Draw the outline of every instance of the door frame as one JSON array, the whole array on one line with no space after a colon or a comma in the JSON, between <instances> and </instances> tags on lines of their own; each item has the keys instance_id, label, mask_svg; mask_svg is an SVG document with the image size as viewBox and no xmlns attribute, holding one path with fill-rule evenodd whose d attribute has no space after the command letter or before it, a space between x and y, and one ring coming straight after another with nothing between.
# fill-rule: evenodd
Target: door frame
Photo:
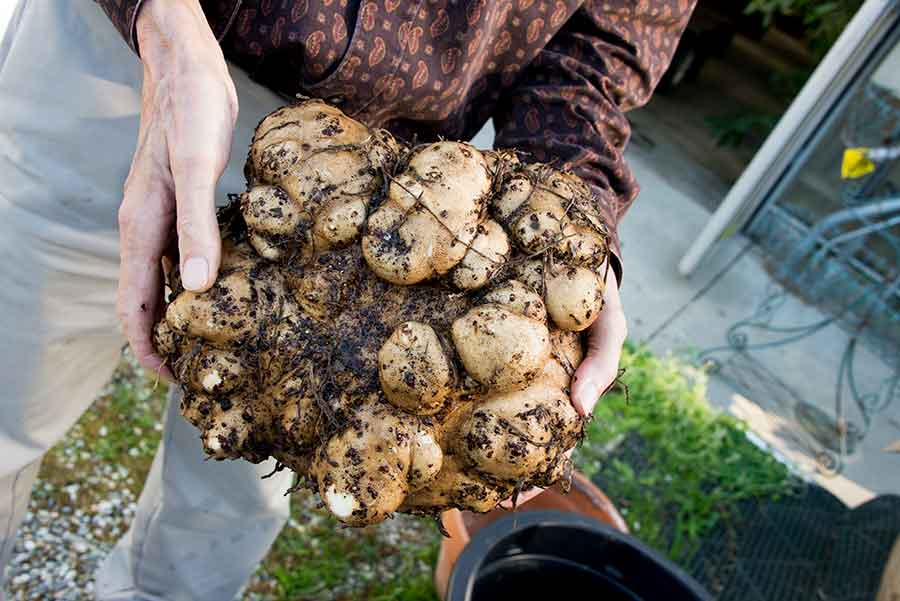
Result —
<instances>
[{"instance_id":1,"label":"door frame","mask_svg":"<svg viewBox=\"0 0 900 601\"><path fill-rule=\"evenodd\" d=\"M869 76L900 38L900 0L867 0L822 61L752 160L680 261L677 269L684 276L690 276L720 241L727 239L742 231L755 215L780 194L804 165L809 154L814 151L827 129L824 124L842 115L842 110L850 100L860 79Z\"/></svg>"}]
</instances>

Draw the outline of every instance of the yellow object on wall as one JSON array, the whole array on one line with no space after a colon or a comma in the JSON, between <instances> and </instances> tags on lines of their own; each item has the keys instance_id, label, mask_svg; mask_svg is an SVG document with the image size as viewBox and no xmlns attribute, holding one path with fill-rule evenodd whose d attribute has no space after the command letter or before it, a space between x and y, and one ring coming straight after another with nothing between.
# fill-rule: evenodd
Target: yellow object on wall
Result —
<instances>
[{"instance_id":1,"label":"yellow object on wall","mask_svg":"<svg viewBox=\"0 0 900 601\"><path fill-rule=\"evenodd\" d=\"M842 179L857 179L865 176L871 173L875 170L875 164L868 158L869 148L849 148L844 151L841 173Z\"/></svg>"}]
</instances>

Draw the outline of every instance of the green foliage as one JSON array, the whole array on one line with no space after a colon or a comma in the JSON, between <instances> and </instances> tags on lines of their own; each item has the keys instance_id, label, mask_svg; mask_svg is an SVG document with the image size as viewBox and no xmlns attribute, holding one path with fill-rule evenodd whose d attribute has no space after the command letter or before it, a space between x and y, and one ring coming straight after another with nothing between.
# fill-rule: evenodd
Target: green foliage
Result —
<instances>
[{"instance_id":1,"label":"green foliage","mask_svg":"<svg viewBox=\"0 0 900 601\"><path fill-rule=\"evenodd\" d=\"M763 138L768 135L778 122L779 116L751 111L736 112L723 115L706 117L705 121L707 126L716 139L716 144L721 147L728 147L737 148L749 139L759 137Z\"/></svg>"},{"instance_id":2,"label":"green foliage","mask_svg":"<svg viewBox=\"0 0 900 601\"><path fill-rule=\"evenodd\" d=\"M834 43L862 4L863 0L771 0L750 0L746 9L747 14L761 14L767 27L778 15L795 16L801 17L806 28L807 42L820 59Z\"/></svg>"},{"instance_id":3,"label":"green foliage","mask_svg":"<svg viewBox=\"0 0 900 601\"><path fill-rule=\"evenodd\" d=\"M140 491L161 438L162 420L168 386L145 374L129 354L120 364L109 383L90 407L60 442L55 445L44 457L39 478L43 485L49 485L50 494L41 486L35 488L35 497L44 502L52 501L60 506L72 505L87 509L103 499L113 488L136 497ZM119 469L128 476L111 481L110 468ZM78 488L77 494L64 492L70 487Z\"/></svg>"},{"instance_id":4,"label":"green foliage","mask_svg":"<svg viewBox=\"0 0 900 601\"><path fill-rule=\"evenodd\" d=\"M800 68L802 69L794 69L786 72L776 71L772 72L769 81L770 88L776 97L785 103L790 103L796 97L812 74L812 69Z\"/></svg>"},{"instance_id":5,"label":"green foliage","mask_svg":"<svg viewBox=\"0 0 900 601\"><path fill-rule=\"evenodd\" d=\"M779 115L761 111L748 109L705 118L706 125L715 138L717 146L737 148L746 143L761 140L769 135L780 119ZM804 69L799 69L786 72L773 71L769 78L769 87L773 94L786 106L795 98L811 75L811 71Z\"/></svg>"},{"instance_id":6,"label":"green foliage","mask_svg":"<svg viewBox=\"0 0 900 601\"><path fill-rule=\"evenodd\" d=\"M711 410L706 401L706 374L674 358L658 358L645 349L627 347L621 365L627 370L623 379L629 390L628 399L623 391L610 393L599 404L585 441L575 458L580 468L590 475L597 475L607 494L623 513L634 535L665 552L676 561L688 559L702 536L733 511L738 503L750 499L773 498L790 492L794 483L786 468L747 439L743 424L731 417Z\"/></svg>"},{"instance_id":7,"label":"green foliage","mask_svg":"<svg viewBox=\"0 0 900 601\"><path fill-rule=\"evenodd\" d=\"M113 462L128 456L130 463L139 464L144 460L152 460L157 448L161 431L160 424L168 387L163 383L159 384L145 376L132 365L124 363L114 376L108 387L103 403L95 403L81 423L95 443L92 450L105 461Z\"/></svg>"},{"instance_id":8,"label":"green foliage","mask_svg":"<svg viewBox=\"0 0 900 601\"><path fill-rule=\"evenodd\" d=\"M297 493L292 500L292 519L278 539L262 567L262 573L274 581L265 593L257 586L257 598L296 601L308 600L433 601L437 600L432 580L432 569L436 561L440 536L434 524L406 516L399 516L380 525L361 529L345 529L325 510L317 506L315 497L308 493Z\"/></svg>"}]
</instances>

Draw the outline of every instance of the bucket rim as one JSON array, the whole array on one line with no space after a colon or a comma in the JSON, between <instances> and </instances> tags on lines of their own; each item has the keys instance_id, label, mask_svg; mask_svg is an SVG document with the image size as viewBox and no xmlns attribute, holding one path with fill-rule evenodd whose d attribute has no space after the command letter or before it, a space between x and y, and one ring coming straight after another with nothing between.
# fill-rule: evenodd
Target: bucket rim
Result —
<instances>
[{"instance_id":1,"label":"bucket rim","mask_svg":"<svg viewBox=\"0 0 900 601\"><path fill-rule=\"evenodd\" d=\"M644 558L670 573L699 601L713 601L713 597L692 577L676 564L633 536L621 532L597 520L575 513L550 510L513 512L478 531L462 551L451 574L445 601L465 601L471 598L476 579L491 551L505 540L524 531L537 528L554 527L583 531L606 538L610 543L628 547Z\"/></svg>"}]
</instances>

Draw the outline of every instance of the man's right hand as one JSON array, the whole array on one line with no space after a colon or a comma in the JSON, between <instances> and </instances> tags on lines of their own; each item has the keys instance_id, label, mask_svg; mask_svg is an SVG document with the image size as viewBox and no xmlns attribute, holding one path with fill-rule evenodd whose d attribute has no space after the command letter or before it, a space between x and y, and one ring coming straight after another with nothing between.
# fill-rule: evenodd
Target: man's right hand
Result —
<instances>
[{"instance_id":1,"label":"man's right hand","mask_svg":"<svg viewBox=\"0 0 900 601\"><path fill-rule=\"evenodd\" d=\"M146 368L171 378L152 344L152 327L163 311L163 279L162 260L173 243L172 232L176 232L182 283L187 290L204 291L211 287L219 270L221 247L214 202L215 186L228 162L233 131L238 112L237 95L221 51L196 0L144 0L137 21L137 36L144 68L139 137L119 212L120 240L120 269L117 310L127 339L138 361Z\"/></svg>"}]
</instances>

